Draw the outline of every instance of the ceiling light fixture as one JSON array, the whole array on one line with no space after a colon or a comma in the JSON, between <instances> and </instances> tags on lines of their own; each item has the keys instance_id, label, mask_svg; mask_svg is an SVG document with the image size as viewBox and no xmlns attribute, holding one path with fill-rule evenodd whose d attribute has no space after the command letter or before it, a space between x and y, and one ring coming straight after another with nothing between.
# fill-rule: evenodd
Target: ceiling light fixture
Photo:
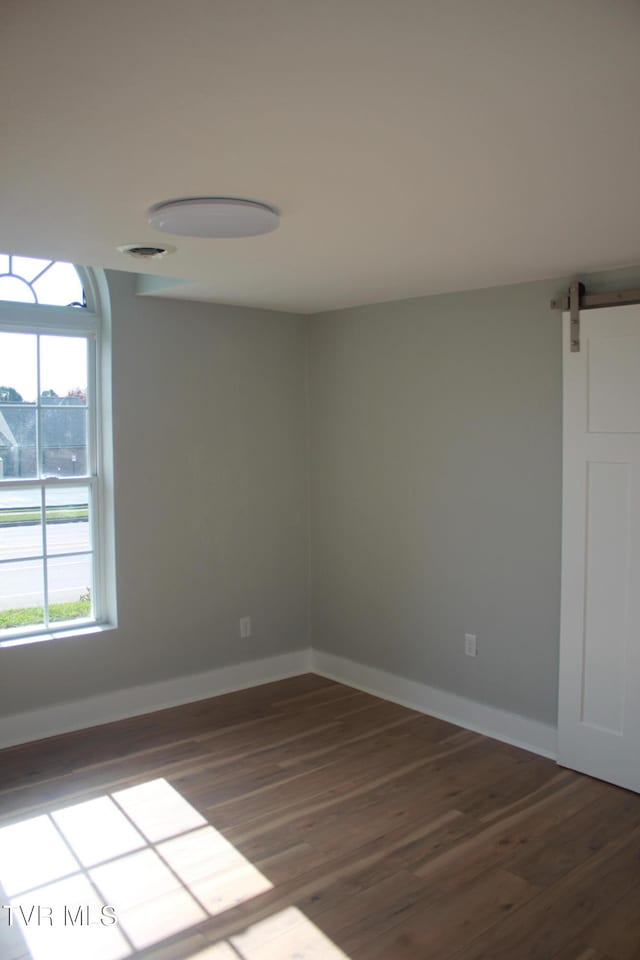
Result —
<instances>
[{"instance_id":1,"label":"ceiling light fixture","mask_svg":"<svg viewBox=\"0 0 640 960\"><path fill-rule=\"evenodd\" d=\"M279 226L280 219L279 214L274 208L262 203L245 199L224 197L196 197L169 201L153 205L149 211L149 223L152 227L168 233L191 237L212 238L230 238L255 236L271 232Z\"/></svg>"}]
</instances>

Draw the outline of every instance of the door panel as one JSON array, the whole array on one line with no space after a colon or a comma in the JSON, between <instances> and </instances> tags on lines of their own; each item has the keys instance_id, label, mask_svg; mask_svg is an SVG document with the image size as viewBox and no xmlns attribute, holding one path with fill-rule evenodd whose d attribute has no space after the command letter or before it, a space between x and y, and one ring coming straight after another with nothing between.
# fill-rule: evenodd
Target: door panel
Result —
<instances>
[{"instance_id":1,"label":"door panel","mask_svg":"<svg viewBox=\"0 0 640 960\"><path fill-rule=\"evenodd\" d=\"M582 312L580 353L569 352L569 316L564 317L564 425L562 610L561 624L558 759L560 763L640 792L640 307L631 306Z\"/></svg>"},{"instance_id":2,"label":"door panel","mask_svg":"<svg viewBox=\"0 0 640 960\"><path fill-rule=\"evenodd\" d=\"M640 379L638 375L640 368L640 336L626 337L599 337L586 343L588 355L588 428L590 432L601 432L617 434L629 432L640 433Z\"/></svg>"},{"instance_id":3,"label":"door panel","mask_svg":"<svg viewBox=\"0 0 640 960\"><path fill-rule=\"evenodd\" d=\"M586 589L583 645L584 675L581 709L582 721L621 735L623 730L624 685L626 652L625 639L628 635L628 621L630 470L630 464L592 462L587 464L587 488Z\"/></svg>"}]
</instances>

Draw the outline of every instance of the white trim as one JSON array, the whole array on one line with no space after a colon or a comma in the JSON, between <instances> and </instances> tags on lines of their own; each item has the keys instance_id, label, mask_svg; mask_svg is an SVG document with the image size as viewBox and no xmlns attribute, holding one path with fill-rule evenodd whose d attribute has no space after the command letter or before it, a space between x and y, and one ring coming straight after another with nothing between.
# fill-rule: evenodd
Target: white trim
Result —
<instances>
[{"instance_id":1,"label":"white trim","mask_svg":"<svg viewBox=\"0 0 640 960\"><path fill-rule=\"evenodd\" d=\"M431 686L370 667L342 657L313 649L311 653L311 670L318 675L337 681L426 714L439 718L490 737L518 746L545 757L556 759L557 743L557 732L555 727L523 716L483 704Z\"/></svg>"},{"instance_id":2,"label":"white trim","mask_svg":"<svg viewBox=\"0 0 640 960\"><path fill-rule=\"evenodd\" d=\"M556 728L539 721L493 707L335 655L312 649L298 651L99 695L93 698L59 704L0 718L0 748L11 746L140 715L311 672L396 703L552 759L556 758Z\"/></svg>"},{"instance_id":3,"label":"white trim","mask_svg":"<svg viewBox=\"0 0 640 960\"><path fill-rule=\"evenodd\" d=\"M310 651L305 649L267 658L232 665L204 672L99 695L91 698L59 704L5 717L0 720L0 748L11 746L144 714L310 672Z\"/></svg>"},{"instance_id":4,"label":"white trim","mask_svg":"<svg viewBox=\"0 0 640 960\"><path fill-rule=\"evenodd\" d=\"M23 332L43 335L78 336L95 337L99 326L99 318L95 311L89 308L71 307L46 304L32 304L0 300L0 324L4 332Z\"/></svg>"}]
</instances>

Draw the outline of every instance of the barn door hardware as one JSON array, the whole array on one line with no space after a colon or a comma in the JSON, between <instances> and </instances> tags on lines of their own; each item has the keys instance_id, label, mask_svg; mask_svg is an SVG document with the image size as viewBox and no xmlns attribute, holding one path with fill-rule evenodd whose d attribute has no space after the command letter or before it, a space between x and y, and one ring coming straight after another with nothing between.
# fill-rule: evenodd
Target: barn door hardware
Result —
<instances>
[{"instance_id":1,"label":"barn door hardware","mask_svg":"<svg viewBox=\"0 0 640 960\"><path fill-rule=\"evenodd\" d=\"M567 294L551 300L551 309L570 312L570 332L571 352L580 352L580 311L584 310L634 304L640 303L640 289L592 294L587 294L584 284L575 281L571 284Z\"/></svg>"}]
</instances>

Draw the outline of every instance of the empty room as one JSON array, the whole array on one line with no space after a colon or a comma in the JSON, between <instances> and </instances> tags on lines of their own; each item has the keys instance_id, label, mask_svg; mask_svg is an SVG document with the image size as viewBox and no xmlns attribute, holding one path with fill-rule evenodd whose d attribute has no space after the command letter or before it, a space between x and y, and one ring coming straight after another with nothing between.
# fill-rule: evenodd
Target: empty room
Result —
<instances>
[{"instance_id":1,"label":"empty room","mask_svg":"<svg viewBox=\"0 0 640 960\"><path fill-rule=\"evenodd\" d=\"M1 122L0 177L0 960L640 960L640 607L640 440L640 6L636 0L188 0L58 0L4 0L0 33Z\"/></svg>"}]
</instances>

